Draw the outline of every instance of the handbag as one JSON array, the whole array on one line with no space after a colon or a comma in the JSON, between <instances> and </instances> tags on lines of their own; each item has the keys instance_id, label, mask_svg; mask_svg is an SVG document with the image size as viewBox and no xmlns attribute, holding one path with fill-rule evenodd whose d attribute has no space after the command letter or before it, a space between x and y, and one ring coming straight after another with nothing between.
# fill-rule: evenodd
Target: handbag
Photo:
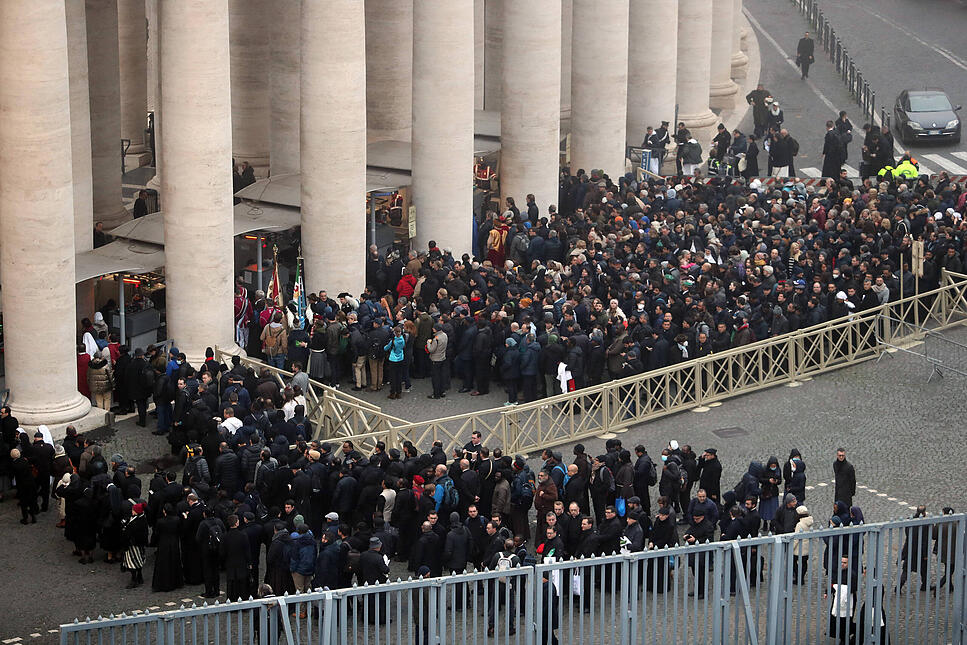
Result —
<instances>
[{"instance_id":1,"label":"handbag","mask_svg":"<svg viewBox=\"0 0 967 645\"><path fill-rule=\"evenodd\" d=\"M573 573L571 579L571 587L572 595L576 596L580 596L582 594L583 588L581 577L579 573Z\"/></svg>"}]
</instances>

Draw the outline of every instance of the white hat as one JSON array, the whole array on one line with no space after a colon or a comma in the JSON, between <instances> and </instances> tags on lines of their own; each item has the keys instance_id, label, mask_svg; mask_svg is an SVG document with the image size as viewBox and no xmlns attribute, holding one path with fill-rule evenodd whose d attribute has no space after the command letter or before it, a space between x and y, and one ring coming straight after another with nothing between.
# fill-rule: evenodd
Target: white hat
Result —
<instances>
[{"instance_id":1,"label":"white hat","mask_svg":"<svg viewBox=\"0 0 967 645\"><path fill-rule=\"evenodd\" d=\"M679 444L676 439L675 441L674 439L669 442L669 447L671 450L675 450L679 449Z\"/></svg>"},{"instance_id":2,"label":"white hat","mask_svg":"<svg viewBox=\"0 0 967 645\"><path fill-rule=\"evenodd\" d=\"M844 291L838 291L836 294L836 299L841 300L846 300L847 296Z\"/></svg>"}]
</instances>

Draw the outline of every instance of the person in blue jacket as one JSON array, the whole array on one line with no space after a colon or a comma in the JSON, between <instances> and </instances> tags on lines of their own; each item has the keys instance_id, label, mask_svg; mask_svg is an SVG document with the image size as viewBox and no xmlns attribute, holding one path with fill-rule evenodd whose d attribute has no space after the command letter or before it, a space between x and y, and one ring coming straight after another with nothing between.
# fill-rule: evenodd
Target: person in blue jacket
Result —
<instances>
[{"instance_id":1,"label":"person in blue jacket","mask_svg":"<svg viewBox=\"0 0 967 645\"><path fill-rule=\"evenodd\" d=\"M403 370L405 358L405 354L406 338L401 325L397 325L393 330L393 335L383 348L387 355L387 362L389 367L390 377L390 390L389 399L397 399L401 398Z\"/></svg>"}]
</instances>

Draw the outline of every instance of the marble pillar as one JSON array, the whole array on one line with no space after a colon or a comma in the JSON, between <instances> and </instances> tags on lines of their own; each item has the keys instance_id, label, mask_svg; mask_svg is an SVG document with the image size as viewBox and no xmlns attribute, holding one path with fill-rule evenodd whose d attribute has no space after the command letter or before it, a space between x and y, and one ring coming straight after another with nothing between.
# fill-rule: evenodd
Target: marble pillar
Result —
<instances>
[{"instance_id":1,"label":"marble pillar","mask_svg":"<svg viewBox=\"0 0 967 645\"><path fill-rule=\"evenodd\" d=\"M270 167L272 175L299 172L300 168L301 34L301 0L279 0L271 17L273 30L271 47L270 88Z\"/></svg>"}]
</instances>

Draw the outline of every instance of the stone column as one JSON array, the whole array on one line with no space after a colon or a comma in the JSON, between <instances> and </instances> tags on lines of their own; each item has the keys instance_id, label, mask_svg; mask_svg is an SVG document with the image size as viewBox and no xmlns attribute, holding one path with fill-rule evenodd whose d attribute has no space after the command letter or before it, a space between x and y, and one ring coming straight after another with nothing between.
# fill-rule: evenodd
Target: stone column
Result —
<instances>
[{"instance_id":1,"label":"stone column","mask_svg":"<svg viewBox=\"0 0 967 645\"><path fill-rule=\"evenodd\" d=\"M163 206L163 195L160 196L163 159L163 147L164 141L162 131L162 88L161 45L162 37L160 0L146 0L146 12L148 20L149 104L153 101L154 120L155 160L154 159L155 174L147 183L148 187L158 191Z\"/></svg>"},{"instance_id":2,"label":"stone column","mask_svg":"<svg viewBox=\"0 0 967 645\"><path fill-rule=\"evenodd\" d=\"M146 93L148 111L155 111L161 100L157 97L158 73L158 39L160 35L158 29L158 0L145 0L145 8L147 27L147 35L146 46L147 50L146 59L147 95Z\"/></svg>"},{"instance_id":3,"label":"stone column","mask_svg":"<svg viewBox=\"0 0 967 645\"><path fill-rule=\"evenodd\" d=\"M85 0L66 0L66 7L70 93L71 139L74 239L75 253L93 250L93 196L89 89ZM94 280L88 280L75 285L77 320L94 315Z\"/></svg>"},{"instance_id":4,"label":"stone column","mask_svg":"<svg viewBox=\"0 0 967 645\"><path fill-rule=\"evenodd\" d=\"M710 91L710 107L715 108L730 109L734 107L738 86L731 80L731 69L734 16L734 0L713 0L712 11L711 58Z\"/></svg>"},{"instance_id":5,"label":"stone column","mask_svg":"<svg viewBox=\"0 0 967 645\"><path fill-rule=\"evenodd\" d=\"M368 140L388 140L407 141L411 140L412 116L412 96L414 9L414 0L365 0L367 126L369 131Z\"/></svg>"},{"instance_id":6,"label":"stone column","mask_svg":"<svg viewBox=\"0 0 967 645\"><path fill-rule=\"evenodd\" d=\"M117 0L86 0L86 13L91 125L94 220L104 222L104 228L108 230L131 218L123 205L121 186L121 134Z\"/></svg>"},{"instance_id":7,"label":"stone column","mask_svg":"<svg viewBox=\"0 0 967 645\"><path fill-rule=\"evenodd\" d=\"M560 0L529 0L525 2L508 1L503 2L503 37L508 46L503 49L503 102L501 112L501 158L500 181L502 197L513 196L519 206L524 206L527 193L533 193L542 213L546 213L548 206L558 202L558 176L560 160L561 22Z\"/></svg>"},{"instance_id":8,"label":"stone column","mask_svg":"<svg viewBox=\"0 0 967 645\"><path fill-rule=\"evenodd\" d=\"M613 179L624 175L627 108L629 5L628 0L611 0L606 11L602 11L598 0L573 0L571 151L571 166L573 170L600 168Z\"/></svg>"},{"instance_id":9,"label":"stone column","mask_svg":"<svg viewBox=\"0 0 967 645\"><path fill-rule=\"evenodd\" d=\"M417 217L416 250L426 250L428 240L435 240L440 248L451 248L455 256L472 251L473 185L468 179L473 173L474 98L473 45L473 0L417 0L414 13L413 54L413 139L412 156L413 200Z\"/></svg>"},{"instance_id":10,"label":"stone column","mask_svg":"<svg viewBox=\"0 0 967 645\"><path fill-rule=\"evenodd\" d=\"M711 52L712 13L709 9L708 0L679 0L679 13L677 45L677 99L679 107L678 120L686 125L697 139L699 134L705 135L700 130L713 125L718 117L709 109ZM703 150L707 148L707 142L703 142Z\"/></svg>"},{"instance_id":11,"label":"stone column","mask_svg":"<svg viewBox=\"0 0 967 645\"><path fill-rule=\"evenodd\" d=\"M573 6L574 0L562 0L561 7L562 12L561 49L561 119L570 118L572 107L572 50L573 28Z\"/></svg>"},{"instance_id":12,"label":"stone column","mask_svg":"<svg viewBox=\"0 0 967 645\"><path fill-rule=\"evenodd\" d=\"M742 47L743 27L745 23L745 18L743 12L743 0L733 0L733 18L731 72L732 78L737 79L741 79L747 77L749 59L747 54L743 51Z\"/></svg>"},{"instance_id":13,"label":"stone column","mask_svg":"<svg viewBox=\"0 0 967 645\"><path fill-rule=\"evenodd\" d=\"M484 109L490 111L501 110L502 82L503 18L503 7L504 0L485 0L485 15L484 36L485 40L484 67Z\"/></svg>"},{"instance_id":14,"label":"stone column","mask_svg":"<svg viewBox=\"0 0 967 645\"><path fill-rule=\"evenodd\" d=\"M300 169L300 123L301 15L301 0L281 0L274 6L271 52L270 85L270 158L271 174L297 173Z\"/></svg>"},{"instance_id":15,"label":"stone column","mask_svg":"<svg viewBox=\"0 0 967 645\"><path fill-rule=\"evenodd\" d=\"M145 0L118 0L119 61L121 108L121 137L132 141L127 153L131 158L126 167L138 167L137 156L146 150L144 132L146 124L147 98L147 26Z\"/></svg>"},{"instance_id":16,"label":"stone column","mask_svg":"<svg viewBox=\"0 0 967 645\"><path fill-rule=\"evenodd\" d=\"M77 390L74 282L75 271L73 213L72 147L69 116L71 99L69 75L67 24L64 0L6 0L0 6L0 143L0 262L3 278L6 385L10 390L13 413L24 425L65 423L84 417L92 405Z\"/></svg>"},{"instance_id":17,"label":"stone column","mask_svg":"<svg viewBox=\"0 0 967 645\"><path fill-rule=\"evenodd\" d=\"M239 350L234 341L233 301L234 230L231 162L232 144L228 0L164 0L160 3L162 38L162 110L165 116L165 151L168 159L163 174L167 309L168 334L193 365L202 363L206 346L218 346L230 352Z\"/></svg>"},{"instance_id":18,"label":"stone column","mask_svg":"<svg viewBox=\"0 0 967 645\"><path fill-rule=\"evenodd\" d=\"M247 161L259 176L266 175L270 161L269 156L270 105L269 96L269 39L270 9L275 10L269 3L256 0L229 0L230 20L230 40L232 123L233 142L232 151L237 164Z\"/></svg>"},{"instance_id":19,"label":"stone column","mask_svg":"<svg viewBox=\"0 0 967 645\"><path fill-rule=\"evenodd\" d=\"M357 0L304 0L302 10L301 167L313 171L303 173L301 193L302 244L308 290L346 291L357 295L365 289L366 224L366 98L365 15L362 3Z\"/></svg>"},{"instance_id":20,"label":"stone column","mask_svg":"<svg viewBox=\"0 0 967 645\"><path fill-rule=\"evenodd\" d=\"M474 0L474 73L475 89L474 108L480 110L484 110L484 83L485 61L485 28L486 20L485 0Z\"/></svg>"},{"instance_id":21,"label":"stone column","mask_svg":"<svg viewBox=\"0 0 967 645\"><path fill-rule=\"evenodd\" d=\"M627 144L636 146L642 144L648 125L657 128L663 120L670 122L669 133L674 133L675 126L673 122L675 114L678 52L678 0L630 0L630 28L628 82Z\"/></svg>"}]
</instances>

